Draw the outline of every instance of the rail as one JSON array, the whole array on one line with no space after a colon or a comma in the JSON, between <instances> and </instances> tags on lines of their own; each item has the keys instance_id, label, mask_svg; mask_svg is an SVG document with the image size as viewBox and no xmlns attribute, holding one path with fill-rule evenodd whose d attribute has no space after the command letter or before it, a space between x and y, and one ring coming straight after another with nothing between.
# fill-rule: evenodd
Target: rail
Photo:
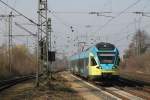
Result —
<instances>
[{"instance_id":1,"label":"rail","mask_svg":"<svg viewBox=\"0 0 150 100\"><path fill-rule=\"evenodd\" d=\"M27 76L17 77L12 79L0 81L0 92L10 87L15 85L24 81L26 81L30 79L34 79L35 77L35 75L29 75Z\"/></svg>"},{"instance_id":2,"label":"rail","mask_svg":"<svg viewBox=\"0 0 150 100\"><path fill-rule=\"evenodd\" d=\"M35 75L31 75L19 77L13 78L14 79L4 80L0 81L0 92L8 88L17 84L28 80L33 79L37 76L34 74ZM51 73L54 74L64 71L66 69L62 69L60 70L58 70ZM39 76L41 77L41 76L45 74L40 74Z\"/></svg>"}]
</instances>

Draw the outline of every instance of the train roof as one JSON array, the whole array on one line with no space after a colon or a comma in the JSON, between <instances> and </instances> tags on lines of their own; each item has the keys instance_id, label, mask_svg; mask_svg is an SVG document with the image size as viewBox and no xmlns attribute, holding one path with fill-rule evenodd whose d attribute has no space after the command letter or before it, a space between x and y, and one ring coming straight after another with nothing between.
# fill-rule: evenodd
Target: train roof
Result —
<instances>
[{"instance_id":1,"label":"train roof","mask_svg":"<svg viewBox=\"0 0 150 100\"><path fill-rule=\"evenodd\" d=\"M95 45L94 45L82 52L74 55L70 57L70 60L80 59L78 58L82 59L83 58L88 58L88 54L91 50L93 52L94 51L98 51L102 50L107 51L107 50L112 51L114 51L116 47L112 44L111 43L102 42L98 43Z\"/></svg>"},{"instance_id":2,"label":"train roof","mask_svg":"<svg viewBox=\"0 0 150 100\"><path fill-rule=\"evenodd\" d=\"M115 48L115 46L114 45L110 43L101 42L97 44L96 43L96 48L99 50L114 50Z\"/></svg>"}]
</instances>

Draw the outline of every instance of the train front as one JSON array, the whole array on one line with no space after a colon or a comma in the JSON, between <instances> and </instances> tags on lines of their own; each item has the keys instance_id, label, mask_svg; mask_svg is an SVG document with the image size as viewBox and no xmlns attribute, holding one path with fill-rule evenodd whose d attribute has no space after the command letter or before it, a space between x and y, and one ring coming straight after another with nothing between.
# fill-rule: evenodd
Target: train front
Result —
<instances>
[{"instance_id":1,"label":"train front","mask_svg":"<svg viewBox=\"0 0 150 100\"><path fill-rule=\"evenodd\" d=\"M98 50L97 55L97 57L99 61L99 66L101 70L101 76L104 77L111 77L118 78L119 74L118 73L118 68L120 60L119 55L118 49L112 44L108 43L99 43L101 44L97 44L96 46Z\"/></svg>"}]
</instances>

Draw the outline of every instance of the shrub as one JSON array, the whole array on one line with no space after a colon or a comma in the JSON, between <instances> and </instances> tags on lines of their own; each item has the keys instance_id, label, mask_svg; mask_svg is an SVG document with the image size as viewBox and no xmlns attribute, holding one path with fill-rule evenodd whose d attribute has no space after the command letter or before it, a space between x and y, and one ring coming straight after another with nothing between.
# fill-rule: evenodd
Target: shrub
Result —
<instances>
[{"instance_id":1,"label":"shrub","mask_svg":"<svg viewBox=\"0 0 150 100\"><path fill-rule=\"evenodd\" d=\"M36 62L35 55L31 54L27 48L23 45L19 45L15 46L11 49L12 54L11 58L12 56L12 65L10 70L9 65L9 55L8 55L9 53L8 48L7 50L6 45L2 45L0 48L0 66L1 64L0 69L0 77L1 79L4 78L12 77L20 75L25 75L35 73L35 68Z\"/></svg>"},{"instance_id":2,"label":"shrub","mask_svg":"<svg viewBox=\"0 0 150 100\"><path fill-rule=\"evenodd\" d=\"M150 52L146 52L145 54L138 56L131 57L127 59L121 63L121 68L120 66L121 69L119 70L124 70L129 72L133 72L140 71L145 73L146 75L146 73L149 74L150 72Z\"/></svg>"}]
</instances>

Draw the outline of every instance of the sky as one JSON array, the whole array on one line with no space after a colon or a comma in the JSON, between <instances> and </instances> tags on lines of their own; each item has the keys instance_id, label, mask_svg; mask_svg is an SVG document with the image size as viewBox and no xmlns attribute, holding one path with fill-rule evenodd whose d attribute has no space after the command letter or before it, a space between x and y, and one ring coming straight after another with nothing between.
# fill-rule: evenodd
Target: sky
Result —
<instances>
[{"instance_id":1,"label":"sky","mask_svg":"<svg viewBox=\"0 0 150 100\"><path fill-rule=\"evenodd\" d=\"M131 41L132 37L137 29L141 29L146 31L146 32L150 34L150 17L143 16L131 13L129 12L134 12L138 11L149 12L150 10L150 0L48 0L48 8L52 12L48 14L49 16L52 20L52 26L53 30L52 34L53 40L53 49L70 55L76 52L77 52L78 41L79 42L86 42L86 44L85 48L87 48L96 43L104 41L105 42L109 42L115 44L119 49L121 55L123 55L124 51L128 48L128 46ZM37 16L38 0L3 0L25 15L32 19L32 20L37 21ZM15 38L16 43L23 43L34 44L32 38L34 37L24 38L26 39L18 37L20 38ZM0 14L7 14L11 11L9 9L0 3ZM7 33L6 29L8 25L4 25L4 23L7 24L4 20L2 20L0 25L0 29L1 29L0 33ZM15 18L14 17L14 22L23 23L29 23L28 21L23 18L19 17ZM14 25L13 30L14 33L19 34L28 34L18 28ZM100 14L105 16L98 16L94 14L89 14L89 12L113 12L111 13L102 13ZM26 26L28 25L24 26L35 33L37 31L35 26ZM74 31L72 32L70 27L72 26ZM2 43L5 40L7 41L7 39L1 40ZM131 4L133 4L138 1L140 1L134 5ZM150 15L147 12L146 15ZM113 19L112 21L112 17L116 17ZM107 24L105 24L109 21L111 21ZM54 44L54 41L56 41L56 44Z\"/></svg>"}]
</instances>

